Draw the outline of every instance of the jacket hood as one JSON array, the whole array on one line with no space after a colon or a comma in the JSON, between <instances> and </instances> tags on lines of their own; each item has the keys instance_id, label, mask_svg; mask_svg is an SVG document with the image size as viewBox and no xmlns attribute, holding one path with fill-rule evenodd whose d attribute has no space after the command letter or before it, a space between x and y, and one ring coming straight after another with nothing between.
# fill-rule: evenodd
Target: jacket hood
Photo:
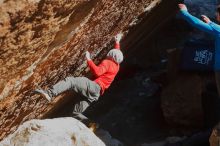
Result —
<instances>
[{"instance_id":1,"label":"jacket hood","mask_svg":"<svg viewBox=\"0 0 220 146\"><path fill-rule=\"evenodd\" d=\"M116 63L120 64L123 60L123 54L120 49L113 49L108 52L107 57L111 57Z\"/></svg>"}]
</instances>

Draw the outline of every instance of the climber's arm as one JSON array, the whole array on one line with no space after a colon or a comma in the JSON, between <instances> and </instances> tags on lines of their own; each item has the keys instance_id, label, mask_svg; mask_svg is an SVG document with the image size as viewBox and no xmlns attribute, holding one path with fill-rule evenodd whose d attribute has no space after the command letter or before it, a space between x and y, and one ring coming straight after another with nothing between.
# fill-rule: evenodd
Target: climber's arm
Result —
<instances>
[{"instance_id":1,"label":"climber's arm","mask_svg":"<svg viewBox=\"0 0 220 146\"><path fill-rule=\"evenodd\" d=\"M90 56L90 54L87 50L86 55L86 57L88 65L92 73L97 77L98 77L105 73L105 71L106 73L108 69L108 65L105 60L101 62L98 66L96 65L95 64L91 59Z\"/></svg>"},{"instance_id":2,"label":"climber's arm","mask_svg":"<svg viewBox=\"0 0 220 146\"><path fill-rule=\"evenodd\" d=\"M181 17L193 26L201 30L206 32L211 33L213 34L214 32L213 28L208 24L210 23L206 23L190 14L187 9L185 5L183 4L179 4L180 12Z\"/></svg>"}]
</instances>

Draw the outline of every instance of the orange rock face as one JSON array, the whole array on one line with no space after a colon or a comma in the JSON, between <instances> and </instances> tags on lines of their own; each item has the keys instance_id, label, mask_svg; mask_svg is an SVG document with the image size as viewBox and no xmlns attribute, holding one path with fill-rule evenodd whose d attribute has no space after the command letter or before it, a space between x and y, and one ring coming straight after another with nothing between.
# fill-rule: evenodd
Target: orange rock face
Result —
<instances>
[{"instance_id":1,"label":"orange rock face","mask_svg":"<svg viewBox=\"0 0 220 146\"><path fill-rule=\"evenodd\" d=\"M108 50L112 48L112 37L120 31L124 32L128 31L131 26L138 22L139 17L146 17L150 11L163 1L161 0L140 0L136 1L130 0L116 0L112 1L108 0L19 0L9 0L0 2L0 92L0 140L11 132L15 130L17 126L27 120L35 118L41 118L49 111L59 103L63 97L59 98L49 105L46 100L37 95L32 94L32 90L39 86L45 88L70 75L77 76L85 75L87 68L84 56L85 51L89 50L97 63L104 57ZM173 4L174 0L169 2Z\"/></svg>"}]
</instances>

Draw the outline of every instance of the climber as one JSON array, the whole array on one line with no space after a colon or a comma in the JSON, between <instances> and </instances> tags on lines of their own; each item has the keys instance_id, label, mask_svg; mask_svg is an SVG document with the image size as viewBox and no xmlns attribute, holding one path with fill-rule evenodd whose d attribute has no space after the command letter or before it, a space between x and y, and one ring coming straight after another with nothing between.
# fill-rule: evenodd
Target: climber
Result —
<instances>
[{"instance_id":1,"label":"climber","mask_svg":"<svg viewBox=\"0 0 220 146\"><path fill-rule=\"evenodd\" d=\"M193 16L189 13L185 4L179 4L180 14L183 19L184 19L193 26L214 36L215 38L215 61L214 66L215 74L215 78L217 86L218 94L220 97L220 26L217 24L211 21L207 16L203 15L201 15L203 21ZM218 6L217 9L216 18L219 23L220 21L220 6Z\"/></svg>"},{"instance_id":2,"label":"climber","mask_svg":"<svg viewBox=\"0 0 220 146\"><path fill-rule=\"evenodd\" d=\"M66 91L71 90L76 91L74 92L79 93L84 96L74 105L73 116L75 118L82 121L84 120L88 120L88 118L82 114L90 105L93 102L98 100L101 93L101 96L107 88L108 89L110 85L114 79L119 70L119 65L123 60L123 55L120 49L120 41L122 37L122 36L121 32L115 36L115 48L109 51L106 58L97 66L94 63L91 59L90 54L87 50L85 57L86 56L87 63L91 71L95 78L95 80L93 81L85 77L68 77L54 85L53 86L53 87L46 90L40 89L36 89L35 92L42 95L50 102L53 98L62 93Z\"/></svg>"}]
</instances>

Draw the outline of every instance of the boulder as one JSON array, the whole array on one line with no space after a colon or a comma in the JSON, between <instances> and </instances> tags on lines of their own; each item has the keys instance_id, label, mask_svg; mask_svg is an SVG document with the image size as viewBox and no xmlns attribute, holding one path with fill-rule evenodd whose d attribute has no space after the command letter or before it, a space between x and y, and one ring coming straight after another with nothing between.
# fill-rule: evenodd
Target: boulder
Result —
<instances>
[{"instance_id":1,"label":"boulder","mask_svg":"<svg viewBox=\"0 0 220 146\"><path fill-rule=\"evenodd\" d=\"M163 89L161 97L161 105L165 119L170 126L182 129L183 130L188 128L192 130L195 129L200 128L205 125L204 124L204 119L202 105L202 90L204 86L204 82L200 76L196 75L191 74L187 75L181 75L174 81L164 89Z\"/></svg>"},{"instance_id":2,"label":"boulder","mask_svg":"<svg viewBox=\"0 0 220 146\"><path fill-rule=\"evenodd\" d=\"M89 129L86 126L76 119L67 117L67 118L48 119L44 120L32 120L24 123L12 134L7 137L2 141L0 143L1 146L55 146L105 146L105 144Z\"/></svg>"},{"instance_id":3,"label":"boulder","mask_svg":"<svg viewBox=\"0 0 220 146\"><path fill-rule=\"evenodd\" d=\"M38 95L32 94L32 91L38 86L45 88L52 85L68 76L86 76L88 71L84 55L86 51L90 51L95 63L99 63L105 56L109 50L113 48L113 36L119 32L123 32L125 37L122 43L122 52L132 54L132 50L137 49L136 45L140 40L144 41L167 21L167 19L175 15L178 0L141 0L137 1L127 0L124 1L118 0L113 1L105 0L15 0L0 1L0 90L0 139L16 130L17 126L28 120L38 118L45 118L56 109L60 107L69 100L64 94L55 99L52 104L48 104L47 101Z\"/></svg>"}]
</instances>

